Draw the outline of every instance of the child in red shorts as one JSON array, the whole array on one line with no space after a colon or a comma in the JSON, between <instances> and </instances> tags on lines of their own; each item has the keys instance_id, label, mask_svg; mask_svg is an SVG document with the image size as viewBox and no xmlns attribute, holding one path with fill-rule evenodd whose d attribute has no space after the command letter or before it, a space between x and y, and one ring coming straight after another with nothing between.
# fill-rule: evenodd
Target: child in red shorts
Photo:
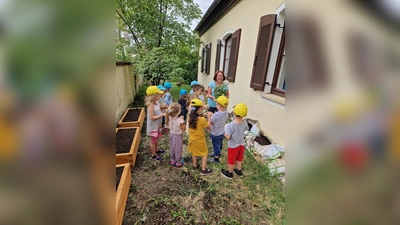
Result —
<instances>
[{"instance_id":1,"label":"child in red shorts","mask_svg":"<svg viewBox=\"0 0 400 225\"><path fill-rule=\"evenodd\" d=\"M243 177L242 168L242 161L244 157L245 146L244 132L249 129L247 123L243 119L247 114L247 106L243 103L238 103L234 108L233 112L235 117L234 121L226 125L225 130L225 136L228 140L228 170L224 169L221 169L221 174L225 177L229 179L233 179L233 172L235 172L238 176ZM236 161L237 169L233 169Z\"/></svg>"}]
</instances>

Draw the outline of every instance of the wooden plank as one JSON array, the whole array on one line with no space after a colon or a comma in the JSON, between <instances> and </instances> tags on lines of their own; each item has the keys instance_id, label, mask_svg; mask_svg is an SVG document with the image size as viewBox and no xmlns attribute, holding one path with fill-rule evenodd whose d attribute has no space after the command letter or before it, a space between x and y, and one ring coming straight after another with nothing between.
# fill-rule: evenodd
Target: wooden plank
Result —
<instances>
[{"instance_id":1,"label":"wooden plank","mask_svg":"<svg viewBox=\"0 0 400 225\"><path fill-rule=\"evenodd\" d=\"M128 108L124 113L123 115L118 123L117 127L140 127L140 131L142 129L144 121L145 116L145 112L144 108ZM122 122L124 119L126 115L130 109L141 109L139 116L137 121L126 122Z\"/></svg>"},{"instance_id":2,"label":"wooden plank","mask_svg":"<svg viewBox=\"0 0 400 225\"><path fill-rule=\"evenodd\" d=\"M116 165L116 168L120 167L124 167L122 175L116 192L116 225L121 225L122 223L123 218L127 200L128 195L131 181L131 171L129 168L130 164L123 164L121 165Z\"/></svg>"},{"instance_id":3,"label":"wooden plank","mask_svg":"<svg viewBox=\"0 0 400 225\"><path fill-rule=\"evenodd\" d=\"M135 165L137 155L138 151L138 149L140 141L141 138L140 133L138 130L135 134L134 143L132 144L133 148L132 161L133 159L132 166L132 170Z\"/></svg>"}]
</instances>

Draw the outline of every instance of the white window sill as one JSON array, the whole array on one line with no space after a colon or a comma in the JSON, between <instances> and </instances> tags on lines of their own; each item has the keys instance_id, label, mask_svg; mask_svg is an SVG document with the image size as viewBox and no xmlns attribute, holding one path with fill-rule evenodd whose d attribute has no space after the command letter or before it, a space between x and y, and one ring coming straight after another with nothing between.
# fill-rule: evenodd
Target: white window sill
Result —
<instances>
[{"instance_id":1,"label":"white window sill","mask_svg":"<svg viewBox=\"0 0 400 225\"><path fill-rule=\"evenodd\" d=\"M261 94L261 97L268 100L272 101L281 105L285 106L285 98L277 95L268 93L263 93L265 94Z\"/></svg>"}]
</instances>

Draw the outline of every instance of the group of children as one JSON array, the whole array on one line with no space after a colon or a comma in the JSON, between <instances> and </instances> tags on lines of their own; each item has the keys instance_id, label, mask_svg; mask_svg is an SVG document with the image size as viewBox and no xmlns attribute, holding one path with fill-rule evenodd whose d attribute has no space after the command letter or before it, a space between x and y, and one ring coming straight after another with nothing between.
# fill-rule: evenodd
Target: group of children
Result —
<instances>
[{"instance_id":1,"label":"group of children","mask_svg":"<svg viewBox=\"0 0 400 225\"><path fill-rule=\"evenodd\" d=\"M158 148L158 141L161 136L161 129L165 131L169 127L169 137L171 161L171 166L180 167L183 165L182 154L183 134L187 129L189 135L188 150L192 155L193 169L196 170L201 167L200 175L209 175L213 173L212 169L207 168L208 160L219 164L221 153L223 140L225 137L228 141L228 169L221 169L221 174L228 179L233 179L233 172L242 177L242 163L245 148L244 133L248 129L248 125L243 119L247 114L247 106L243 103L238 104L233 108L234 120L230 123L226 124L230 114L226 110L229 102L228 98L224 96L220 96L216 100L218 110L214 113L205 111L209 108L205 104L204 87L196 81L191 82L192 89L189 95L185 89L180 90L180 97L178 102L173 102L170 92L172 86L169 82L165 82L163 86L151 86L147 88L145 103L147 106L147 135L151 137L150 146L150 159L161 160L162 158L159 154L165 153L165 150ZM205 129L210 129L210 139L211 137L214 152L211 156L212 158L208 159L208 148L205 133ZM197 162L197 157L201 157L201 165ZM165 127L163 128L164 118L165 120ZM236 162L237 168L234 168Z\"/></svg>"}]
</instances>

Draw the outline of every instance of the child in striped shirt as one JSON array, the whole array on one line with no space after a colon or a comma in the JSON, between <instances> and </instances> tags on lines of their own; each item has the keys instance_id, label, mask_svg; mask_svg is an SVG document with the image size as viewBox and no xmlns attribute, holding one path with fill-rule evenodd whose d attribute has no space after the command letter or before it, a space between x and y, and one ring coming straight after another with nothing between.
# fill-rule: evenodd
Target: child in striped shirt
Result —
<instances>
[{"instance_id":1,"label":"child in striped shirt","mask_svg":"<svg viewBox=\"0 0 400 225\"><path fill-rule=\"evenodd\" d=\"M209 156L214 157L209 159L209 161L217 163L219 163L220 157L220 152L222 148L224 136L224 127L227 120L229 116L227 111L226 110L226 109L228 105L228 98L222 95L216 99L216 104L218 111L214 114L210 111L211 118L208 122L211 128L211 133L210 137L212 140L213 147L214 153Z\"/></svg>"}]
</instances>

